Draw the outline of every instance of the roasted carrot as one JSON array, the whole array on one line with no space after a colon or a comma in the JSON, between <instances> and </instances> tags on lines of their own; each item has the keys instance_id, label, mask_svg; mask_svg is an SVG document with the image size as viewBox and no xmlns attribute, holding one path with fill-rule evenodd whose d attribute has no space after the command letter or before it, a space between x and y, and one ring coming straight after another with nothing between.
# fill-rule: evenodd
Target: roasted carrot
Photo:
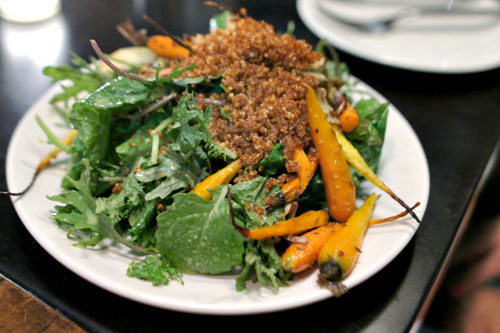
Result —
<instances>
[{"instance_id":1,"label":"roasted carrot","mask_svg":"<svg viewBox=\"0 0 500 333\"><path fill-rule=\"evenodd\" d=\"M359 209L355 211L342 228L328 239L321 250L318 259L318 264L321 276L330 281L340 281L351 272L356 262L359 255L362 242L373 210L377 195L371 194L365 202Z\"/></svg>"},{"instance_id":2,"label":"roasted carrot","mask_svg":"<svg viewBox=\"0 0 500 333\"><path fill-rule=\"evenodd\" d=\"M308 109L308 120L314 144L319 153L319 161L325 188L329 213L335 220L344 222L351 216L355 209L356 193L349 170L347 163L343 155L341 147L319 102L314 91L311 87L307 86L307 92L306 97Z\"/></svg>"},{"instance_id":3,"label":"roasted carrot","mask_svg":"<svg viewBox=\"0 0 500 333\"><path fill-rule=\"evenodd\" d=\"M325 226L314 229L300 236L300 238L305 240L305 243L292 243L283 254L281 258L281 265L283 269L296 273L300 272L312 266L317 260L320 252L325 243L334 234L347 224L335 223L330 223ZM373 219L368 222L368 226L391 222L408 214L407 210L396 215L380 219ZM416 203L412 208L412 209L416 207L421 203Z\"/></svg>"},{"instance_id":4,"label":"roasted carrot","mask_svg":"<svg viewBox=\"0 0 500 333\"><path fill-rule=\"evenodd\" d=\"M281 265L283 269L296 273L303 271L315 263L321 250L327 239L340 229L344 224L336 223L331 223L321 227L317 228L302 235L299 237L307 239L307 243L303 244L297 243L292 243L283 254L281 258Z\"/></svg>"},{"instance_id":5,"label":"roasted carrot","mask_svg":"<svg viewBox=\"0 0 500 333\"><path fill-rule=\"evenodd\" d=\"M196 185L191 191L191 193L194 193L205 199L209 200L212 198L212 194L207 190L214 189L220 185L225 184L232 180L242 166L240 160L235 160L222 169L211 175Z\"/></svg>"},{"instance_id":6,"label":"roasted carrot","mask_svg":"<svg viewBox=\"0 0 500 333\"><path fill-rule=\"evenodd\" d=\"M332 125L333 129L342 148L342 151L347 161L351 166L368 180L376 186L387 193L410 213L410 214L418 223L420 220L409 206L392 191L373 171L368 165L359 152L350 142L343 134L337 125Z\"/></svg>"},{"instance_id":7,"label":"roasted carrot","mask_svg":"<svg viewBox=\"0 0 500 333\"><path fill-rule=\"evenodd\" d=\"M251 239L258 240L267 238L297 234L318 227L328 224L329 214L322 210L317 211L309 211L297 217L283 221L271 226L268 226L255 229L250 229L240 228L240 232L245 236Z\"/></svg>"},{"instance_id":8,"label":"roasted carrot","mask_svg":"<svg viewBox=\"0 0 500 333\"><path fill-rule=\"evenodd\" d=\"M339 115L340 126L344 132L350 132L358 127L360 120L360 118L357 112L352 105L348 102L347 101L347 106L345 110Z\"/></svg>"},{"instance_id":9,"label":"roasted carrot","mask_svg":"<svg viewBox=\"0 0 500 333\"><path fill-rule=\"evenodd\" d=\"M174 59L184 59L188 57L190 53L190 51L184 47L178 44L170 37L162 35L154 35L148 39L147 43L147 47L159 56Z\"/></svg>"},{"instance_id":10,"label":"roasted carrot","mask_svg":"<svg viewBox=\"0 0 500 333\"><path fill-rule=\"evenodd\" d=\"M300 168L297 172L297 176L283 186L280 193L284 196L287 203L297 200L300 195L304 192L313 176L317 168L318 163L316 159L311 161L307 156L302 148L299 148L294 151L294 160L298 162Z\"/></svg>"}]
</instances>

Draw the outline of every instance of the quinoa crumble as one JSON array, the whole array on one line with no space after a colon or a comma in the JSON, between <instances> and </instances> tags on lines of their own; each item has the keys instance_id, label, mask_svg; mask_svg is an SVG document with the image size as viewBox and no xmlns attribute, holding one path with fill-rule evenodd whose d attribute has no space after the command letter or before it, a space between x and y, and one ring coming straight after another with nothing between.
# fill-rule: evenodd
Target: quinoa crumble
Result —
<instances>
[{"instance_id":1,"label":"quinoa crumble","mask_svg":"<svg viewBox=\"0 0 500 333\"><path fill-rule=\"evenodd\" d=\"M225 92L219 95L197 96L197 105L204 110L211 104L214 110L210 129L215 141L223 147L227 147L236 153L244 166L256 164L270 152L276 143L283 143L287 172L296 172L298 167L292 159L294 149L301 148L308 151L312 144L307 119L306 91L304 83L314 87L318 84L312 75L302 75L301 69L313 68L324 60L321 54L313 51L311 45L288 34L276 34L272 25L249 18L239 18L233 22L233 29L218 30L206 35L196 35L191 40L194 54L182 61L181 66L197 65L183 75L191 77L221 77Z\"/></svg>"}]
</instances>

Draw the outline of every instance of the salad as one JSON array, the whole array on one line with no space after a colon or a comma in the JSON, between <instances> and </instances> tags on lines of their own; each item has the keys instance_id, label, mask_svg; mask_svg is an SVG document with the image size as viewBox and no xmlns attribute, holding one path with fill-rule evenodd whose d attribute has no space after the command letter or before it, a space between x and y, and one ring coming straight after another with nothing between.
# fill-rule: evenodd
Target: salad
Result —
<instances>
[{"instance_id":1,"label":"salad","mask_svg":"<svg viewBox=\"0 0 500 333\"><path fill-rule=\"evenodd\" d=\"M130 264L126 275L151 281L155 285L167 284L172 280L182 281L182 274L230 274L236 276L236 289L242 291L250 282L273 288L284 287L294 274L319 264L321 284L339 295L345 291L341 282L351 271L361 250L363 235L368 225L390 221L409 213L418 221L411 208L402 201L375 175L384 139L389 106L370 97L354 101L350 94L357 88L345 64L327 59L323 42L314 47L288 33L277 33L271 25L251 19L244 9L238 11L224 11L211 21L211 32L181 39L169 35L150 19L146 19L162 33L151 37L125 23L118 28L135 46L104 55L96 41L90 41L98 56L88 63L74 54L74 66L46 67L43 73L62 83L63 91L52 98L52 103L73 130L63 141L55 137L41 119L36 119L53 144L70 155L68 170L61 184L63 193L48 198L56 202L54 220L80 248L94 247L106 238L124 245L144 258ZM356 208L356 198L366 199L367 194L356 190L366 178L404 205L405 211L398 215L380 220L369 220L376 198L372 193L361 207ZM41 162L36 175L51 161L53 154Z\"/></svg>"}]
</instances>

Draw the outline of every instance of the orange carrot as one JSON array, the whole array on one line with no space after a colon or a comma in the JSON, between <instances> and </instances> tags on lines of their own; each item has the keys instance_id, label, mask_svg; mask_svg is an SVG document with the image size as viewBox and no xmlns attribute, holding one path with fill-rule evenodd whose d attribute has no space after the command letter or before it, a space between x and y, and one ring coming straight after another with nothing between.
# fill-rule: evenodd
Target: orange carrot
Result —
<instances>
[{"instance_id":1,"label":"orange carrot","mask_svg":"<svg viewBox=\"0 0 500 333\"><path fill-rule=\"evenodd\" d=\"M343 131L346 132L350 132L358 127L360 120L360 118L357 112L352 105L348 102L347 101L347 106L345 110L341 113L339 117L340 125Z\"/></svg>"},{"instance_id":2,"label":"orange carrot","mask_svg":"<svg viewBox=\"0 0 500 333\"><path fill-rule=\"evenodd\" d=\"M357 260L364 237L377 197L375 194L371 194L365 202L359 209L355 211L342 228L328 239L322 248L318 257L318 265L322 277L327 280L336 282L341 280L351 272Z\"/></svg>"},{"instance_id":3,"label":"orange carrot","mask_svg":"<svg viewBox=\"0 0 500 333\"><path fill-rule=\"evenodd\" d=\"M148 39L147 44L148 48L152 50L156 54L159 56L165 57L173 59L184 59L190 55L190 51L184 47L178 44L171 38L167 36L161 35L154 35Z\"/></svg>"},{"instance_id":4,"label":"orange carrot","mask_svg":"<svg viewBox=\"0 0 500 333\"><path fill-rule=\"evenodd\" d=\"M292 243L283 254L281 258L281 265L283 269L296 273L303 271L315 263L322 248L326 241L330 237L343 226L343 224L337 223L331 223L321 227L317 228L302 235L299 237L307 239L307 243L303 244L297 243Z\"/></svg>"},{"instance_id":5,"label":"orange carrot","mask_svg":"<svg viewBox=\"0 0 500 333\"><path fill-rule=\"evenodd\" d=\"M205 199L209 200L212 198L212 194L207 189L214 189L220 185L229 183L234 177L242 166L240 160L235 160L222 169L211 175L196 185L191 191L191 192L196 194Z\"/></svg>"},{"instance_id":6,"label":"orange carrot","mask_svg":"<svg viewBox=\"0 0 500 333\"><path fill-rule=\"evenodd\" d=\"M338 221L345 221L351 216L355 209L356 193L349 170L348 166L339 143L324 112L323 111L314 91L311 87L307 86L307 92L306 96L308 109L308 119L313 141L315 146L319 153L319 161L325 186L328 207L330 215Z\"/></svg>"},{"instance_id":7,"label":"orange carrot","mask_svg":"<svg viewBox=\"0 0 500 333\"><path fill-rule=\"evenodd\" d=\"M294 160L298 162L300 168L297 173L297 176L287 183L282 187L281 192L285 198L287 203L297 200L300 195L304 192L313 176L317 168L318 163L316 159L310 161L302 148L299 148L294 151Z\"/></svg>"},{"instance_id":8,"label":"orange carrot","mask_svg":"<svg viewBox=\"0 0 500 333\"><path fill-rule=\"evenodd\" d=\"M318 211L309 211L297 217L280 222L274 225L255 229L250 229L240 228L240 232L245 236L251 239L258 240L273 237L283 236L296 234L315 228L328 224L329 215L324 210L320 210Z\"/></svg>"}]
</instances>

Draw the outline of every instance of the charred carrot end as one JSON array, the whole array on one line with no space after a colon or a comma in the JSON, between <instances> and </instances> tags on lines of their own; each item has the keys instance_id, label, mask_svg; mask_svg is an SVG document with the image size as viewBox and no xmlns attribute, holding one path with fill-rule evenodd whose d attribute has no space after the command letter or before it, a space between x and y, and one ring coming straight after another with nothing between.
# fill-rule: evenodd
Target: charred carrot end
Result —
<instances>
[{"instance_id":1,"label":"charred carrot end","mask_svg":"<svg viewBox=\"0 0 500 333\"><path fill-rule=\"evenodd\" d=\"M358 210L356 210L346 223L345 226L329 238L321 250L318 259L318 264L320 273L326 280L338 282L347 276L352 270L358 258L365 232L372 213L377 196L373 193Z\"/></svg>"},{"instance_id":2,"label":"charred carrot end","mask_svg":"<svg viewBox=\"0 0 500 333\"><path fill-rule=\"evenodd\" d=\"M356 193L345 157L343 155L341 147L334 132L333 132L326 116L322 109L314 91L311 87L307 86L307 92L306 96L308 109L308 121L314 144L319 154L319 162L325 187L328 207L330 215L338 221L344 222L351 216L355 209Z\"/></svg>"},{"instance_id":3,"label":"charred carrot end","mask_svg":"<svg viewBox=\"0 0 500 333\"><path fill-rule=\"evenodd\" d=\"M212 194L207 190L214 189L220 185L229 183L235 176L241 167L242 166L240 160L235 160L222 169L213 174L205 179L201 182L196 185L191 191L191 193L194 193L207 200L209 200L212 198Z\"/></svg>"},{"instance_id":4,"label":"charred carrot end","mask_svg":"<svg viewBox=\"0 0 500 333\"><path fill-rule=\"evenodd\" d=\"M317 228L302 235L301 238L307 239L307 243L303 244L295 243L291 244L283 254L281 258L281 265L283 269L296 273L300 272L312 266L317 261L319 253L328 238L329 238L343 226L343 224L335 223L330 223L325 226Z\"/></svg>"},{"instance_id":5,"label":"charred carrot end","mask_svg":"<svg viewBox=\"0 0 500 333\"><path fill-rule=\"evenodd\" d=\"M340 144L345 157L351 166L368 180L376 186L388 194L409 212L409 213L416 221L420 223L420 219L416 215L413 210L413 208L411 208L401 199L378 177L368 165L359 152L350 142L343 134L337 125L331 125L334 131Z\"/></svg>"},{"instance_id":6,"label":"charred carrot end","mask_svg":"<svg viewBox=\"0 0 500 333\"><path fill-rule=\"evenodd\" d=\"M344 132L350 132L357 128L359 124L360 120L360 118L357 112L352 105L348 102L347 103L347 108L341 113L339 117L340 125L341 127Z\"/></svg>"},{"instance_id":7,"label":"charred carrot end","mask_svg":"<svg viewBox=\"0 0 500 333\"><path fill-rule=\"evenodd\" d=\"M280 222L274 225L255 229L240 229L240 232L245 236L251 239L258 240L272 237L276 237L290 235L301 233L308 230L326 225L328 223L329 215L324 211L321 210L317 211L309 211L297 217Z\"/></svg>"},{"instance_id":8,"label":"charred carrot end","mask_svg":"<svg viewBox=\"0 0 500 333\"><path fill-rule=\"evenodd\" d=\"M380 219L376 219L372 220L369 221L369 226L380 224L388 222L394 221L405 216L409 213L408 211L404 211L396 215ZM418 202L410 208L413 210L420 205L420 202Z\"/></svg>"},{"instance_id":9,"label":"charred carrot end","mask_svg":"<svg viewBox=\"0 0 500 333\"><path fill-rule=\"evenodd\" d=\"M184 59L188 57L190 53L188 49L178 44L171 38L167 36L160 35L156 35L149 38L147 42L147 47L159 56L174 59Z\"/></svg>"},{"instance_id":10,"label":"charred carrot end","mask_svg":"<svg viewBox=\"0 0 500 333\"><path fill-rule=\"evenodd\" d=\"M294 160L298 162L300 168L297 173L297 176L283 186L281 192L285 199L287 203L297 200L300 195L304 192L313 176L316 171L318 163L317 160L310 161L302 148L299 148L294 151Z\"/></svg>"}]
</instances>

